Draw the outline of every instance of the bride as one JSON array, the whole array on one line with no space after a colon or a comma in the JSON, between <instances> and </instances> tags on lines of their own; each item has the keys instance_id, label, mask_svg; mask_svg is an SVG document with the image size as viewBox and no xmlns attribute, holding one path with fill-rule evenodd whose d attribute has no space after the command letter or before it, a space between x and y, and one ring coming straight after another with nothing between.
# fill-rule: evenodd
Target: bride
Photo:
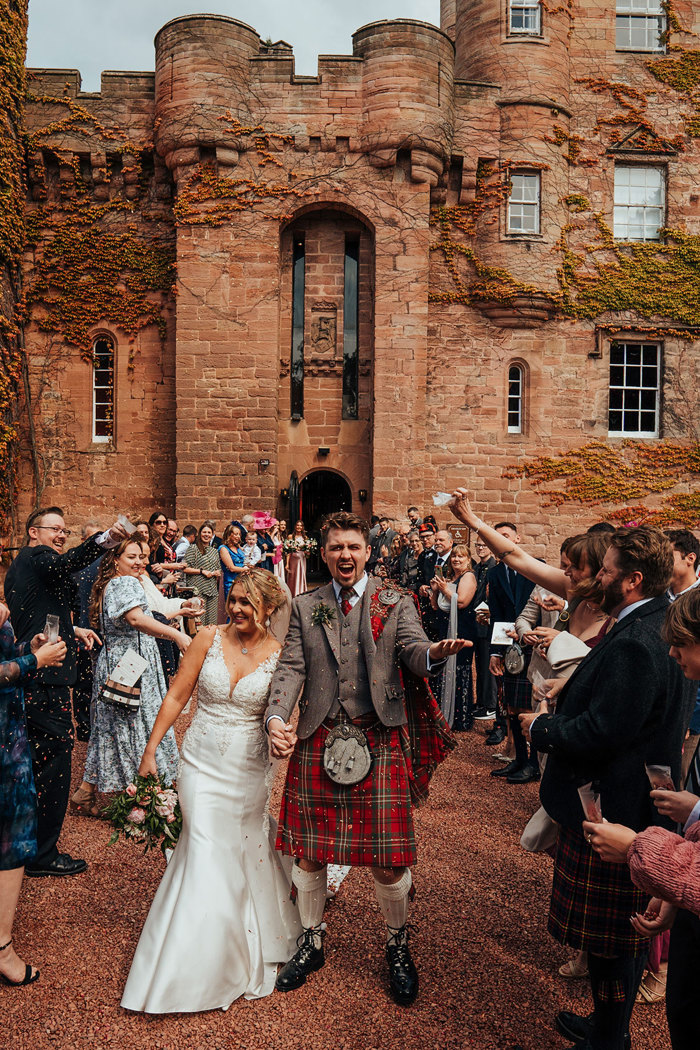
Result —
<instances>
[{"instance_id":1,"label":"bride","mask_svg":"<svg viewBox=\"0 0 700 1050\"><path fill-rule=\"evenodd\" d=\"M267 812L271 767L262 719L280 646L268 629L274 610L286 611L287 599L274 575L258 568L241 571L227 598L228 626L200 629L163 701L139 768L140 775L156 774L155 754L158 745L178 717L198 681L198 707L183 740L177 786L184 820L181 835L158 889L140 938L121 1003L127 1009L152 1013L190 1012L229 1007L237 997L259 998L272 993L278 964L292 957L301 929L295 907L289 900L291 873L274 849L275 836Z\"/></svg>"}]
</instances>

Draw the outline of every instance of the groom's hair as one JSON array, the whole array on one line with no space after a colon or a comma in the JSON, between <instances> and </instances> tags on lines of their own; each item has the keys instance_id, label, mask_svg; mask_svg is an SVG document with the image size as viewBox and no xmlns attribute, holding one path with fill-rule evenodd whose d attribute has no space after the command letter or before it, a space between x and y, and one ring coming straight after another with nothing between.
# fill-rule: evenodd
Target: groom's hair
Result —
<instances>
[{"instance_id":1,"label":"groom's hair","mask_svg":"<svg viewBox=\"0 0 700 1050\"><path fill-rule=\"evenodd\" d=\"M328 539L328 535L331 530L348 531L356 531L362 534L365 541L368 542L370 529L368 523L364 518L349 512L342 511L330 514L324 518L321 529L322 545L325 549Z\"/></svg>"}]
</instances>

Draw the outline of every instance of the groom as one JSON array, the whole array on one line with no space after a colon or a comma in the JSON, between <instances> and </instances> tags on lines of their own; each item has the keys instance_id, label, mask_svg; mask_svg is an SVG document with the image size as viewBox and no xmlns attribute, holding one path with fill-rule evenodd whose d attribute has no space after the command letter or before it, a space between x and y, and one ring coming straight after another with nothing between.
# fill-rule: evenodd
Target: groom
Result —
<instances>
[{"instance_id":1,"label":"groom","mask_svg":"<svg viewBox=\"0 0 700 1050\"><path fill-rule=\"evenodd\" d=\"M371 552L368 522L350 513L342 512L327 517L322 529L322 556L330 571L333 583L294 599L288 634L272 682L266 721L274 755L283 758L291 755L283 797L277 848L294 857L293 879L304 933L300 948L278 974L276 986L279 991L292 991L324 965L322 920L326 898L326 864L371 866L377 899L387 926L387 954L392 998L401 1005L411 1005L418 993L418 975L408 949L406 925L411 877L410 867L416 856L410 790L416 767L410 768L405 753L408 736L404 678L398 666L421 679L439 669L436 665L471 643L456 639L430 644L420 625L413 598L391 585L367 576L364 569ZM371 753L371 768L357 784L340 784L323 767L328 739L350 732L365 740ZM289 721L302 690L297 736Z\"/></svg>"}]
</instances>

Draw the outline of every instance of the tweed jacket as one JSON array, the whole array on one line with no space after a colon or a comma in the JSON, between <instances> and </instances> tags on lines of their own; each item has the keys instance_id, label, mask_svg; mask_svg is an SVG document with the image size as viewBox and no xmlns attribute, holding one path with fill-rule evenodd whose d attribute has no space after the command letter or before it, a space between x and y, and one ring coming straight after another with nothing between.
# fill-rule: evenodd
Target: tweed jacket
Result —
<instances>
[{"instance_id":1,"label":"tweed jacket","mask_svg":"<svg viewBox=\"0 0 700 1050\"><path fill-rule=\"evenodd\" d=\"M293 602L287 637L271 682L270 701L264 721L274 714L288 721L303 689L297 733L300 739L307 739L324 720L338 696L340 660L340 611L331 582L323 587L296 597ZM373 707L380 721L387 726L406 724L404 696L399 673L399 660L414 674L424 678L427 673L427 653L431 644L421 627L413 598L403 594L391 610L382 633L375 644L373 637L369 611L371 597L383 583L370 576L363 596L359 637L366 665ZM313 623L313 610L323 603L335 612L330 623Z\"/></svg>"},{"instance_id":2,"label":"tweed jacket","mask_svg":"<svg viewBox=\"0 0 700 1050\"><path fill-rule=\"evenodd\" d=\"M580 827L583 813L576 787L595 780L600 786L602 814L606 819L638 830L661 822L649 796L650 788L644 763L670 765L675 783L679 783L681 746L690 717L689 694L679 667L668 655L669 645L660 637L668 603L664 594L629 612L582 660L559 695L556 714L538 716L530 733L536 749L549 755L540 790L543 807L553 819L567 827Z\"/></svg>"}]
</instances>

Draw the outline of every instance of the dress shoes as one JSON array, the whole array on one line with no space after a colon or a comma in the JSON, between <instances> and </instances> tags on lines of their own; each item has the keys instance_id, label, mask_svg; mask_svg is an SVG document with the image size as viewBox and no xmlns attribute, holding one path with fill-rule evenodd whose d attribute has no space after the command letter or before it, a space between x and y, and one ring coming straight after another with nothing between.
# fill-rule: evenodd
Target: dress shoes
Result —
<instances>
[{"instance_id":1,"label":"dress shoes","mask_svg":"<svg viewBox=\"0 0 700 1050\"><path fill-rule=\"evenodd\" d=\"M402 927L387 943L386 951L389 967L389 979L391 995L393 999L398 1005L409 1006L415 1001L418 993L419 980L417 971L411 957L406 939L406 927Z\"/></svg>"},{"instance_id":2,"label":"dress shoes","mask_svg":"<svg viewBox=\"0 0 700 1050\"><path fill-rule=\"evenodd\" d=\"M590 1041L593 1031L593 1014L584 1017L573 1012L561 1011L556 1015L555 1022L558 1031L566 1037L574 1041L575 1050L586 1050L591 1046ZM631 1035L627 1033L624 1039L625 1050L631 1050Z\"/></svg>"},{"instance_id":3,"label":"dress shoes","mask_svg":"<svg viewBox=\"0 0 700 1050\"><path fill-rule=\"evenodd\" d=\"M513 784L522 784L540 780L540 772L538 767L528 763L519 770L507 776L507 782Z\"/></svg>"},{"instance_id":4,"label":"dress shoes","mask_svg":"<svg viewBox=\"0 0 700 1050\"><path fill-rule=\"evenodd\" d=\"M25 867L25 875L30 878L35 877L43 877L52 876L56 877L74 875L84 872L87 868L87 864L86 860L73 858L68 854L59 853L53 861L46 863L41 866L33 867L29 866Z\"/></svg>"},{"instance_id":5,"label":"dress shoes","mask_svg":"<svg viewBox=\"0 0 700 1050\"><path fill-rule=\"evenodd\" d=\"M509 777L524 768L518 761L514 759L500 769L495 769L490 772L490 777Z\"/></svg>"},{"instance_id":6,"label":"dress shoes","mask_svg":"<svg viewBox=\"0 0 700 1050\"><path fill-rule=\"evenodd\" d=\"M282 967L277 976L275 983L276 990L286 992L296 989L305 983L307 976L323 967L325 962L323 947L317 948L315 944L315 933L323 938L325 931L310 929L305 929L297 940L298 949L294 956Z\"/></svg>"},{"instance_id":7,"label":"dress shoes","mask_svg":"<svg viewBox=\"0 0 700 1050\"><path fill-rule=\"evenodd\" d=\"M494 746L502 743L506 736L506 732L500 727L496 726L485 738L485 744L489 746Z\"/></svg>"}]
</instances>

